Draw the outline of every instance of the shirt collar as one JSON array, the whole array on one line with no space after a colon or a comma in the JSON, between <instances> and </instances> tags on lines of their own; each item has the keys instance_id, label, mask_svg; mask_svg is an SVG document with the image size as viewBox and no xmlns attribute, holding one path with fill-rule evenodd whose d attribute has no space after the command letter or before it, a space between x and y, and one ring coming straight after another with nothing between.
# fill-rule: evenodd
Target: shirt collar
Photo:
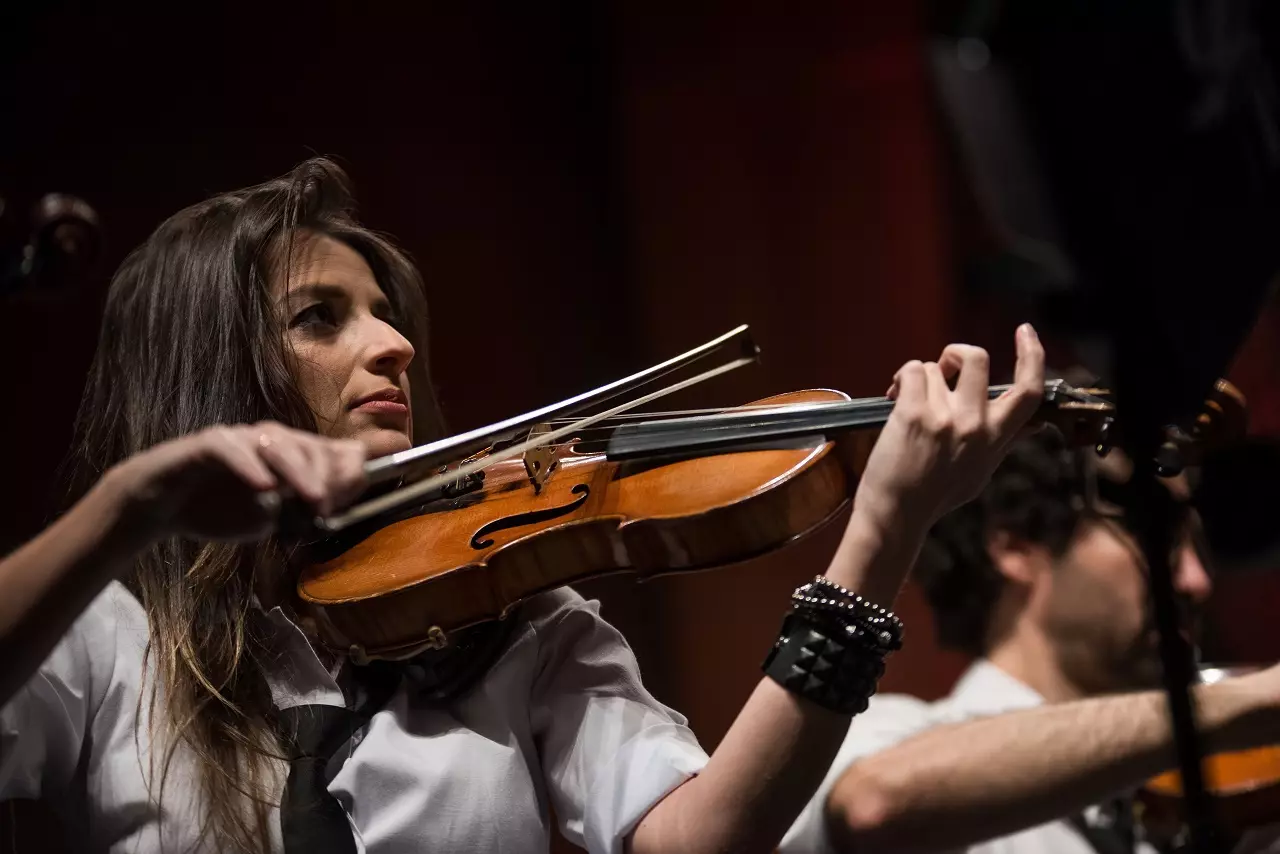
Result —
<instances>
[{"instance_id":1,"label":"shirt collar","mask_svg":"<svg viewBox=\"0 0 1280 854\"><path fill-rule=\"evenodd\" d=\"M951 694L951 699L968 711L985 714L991 714L1044 705L1044 699L1040 694L987 659L977 659L961 676Z\"/></svg>"},{"instance_id":2,"label":"shirt collar","mask_svg":"<svg viewBox=\"0 0 1280 854\"><path fill-rule=\"evenodd\" d=\"M271 647L279 652L265 674L276 708L281 709L310 704L346 706L346 700L336 678L338 671L330 672L323 664L303 632L289 617L281 607L276 606L267 610L255 609L264 627L272 637Z\"/></svg>"}]
</instances>

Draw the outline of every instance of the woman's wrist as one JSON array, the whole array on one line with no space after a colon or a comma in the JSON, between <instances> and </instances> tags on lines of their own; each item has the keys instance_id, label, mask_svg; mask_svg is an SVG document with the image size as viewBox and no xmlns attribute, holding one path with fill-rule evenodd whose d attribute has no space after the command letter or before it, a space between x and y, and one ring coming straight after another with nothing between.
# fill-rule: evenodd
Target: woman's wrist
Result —
<instances>
[{"instance_id":1,"label":"woman's wrist","mask_svg":"<svg viewBox=\"0 0 1280 854\"><path fill-rule=\"evenodd\" d=\"M162 524L148 490L139 472L126 461L107 470L81 502L82 507L101 522L100 535L103 545L110 552L129 556L144 549L168 535Z\"/></svg>"},{"instance_id":2,"label":"woman's wrist","mask_svg":"<svg viewBox=\"0 0 1280 854\"><path fill-rule=\"evenodd\" d=\"M825 575L833 581L884 607L890 606L914 564L923 541L926 528L913 522L905 515L898 517L879 508L874 512L855 505L839 547Z\"/></svg>"},{"instance_id":3,"label":"woman's wrist","mask_svg":"<svg viewBox=\"0 0 1280 854\"><path fill-rule=\"evenodd\" d=\"M850 520L846 536L827 573L797 588L792 594L791 605L778 638L762 666L764 673L789 691L840 715L855 715L865 711L884 671L886 657L902 647L902 624L889 607L915 556L909 540L898 540L893 533L859 516Z\"/></svg>"}]
</instances>

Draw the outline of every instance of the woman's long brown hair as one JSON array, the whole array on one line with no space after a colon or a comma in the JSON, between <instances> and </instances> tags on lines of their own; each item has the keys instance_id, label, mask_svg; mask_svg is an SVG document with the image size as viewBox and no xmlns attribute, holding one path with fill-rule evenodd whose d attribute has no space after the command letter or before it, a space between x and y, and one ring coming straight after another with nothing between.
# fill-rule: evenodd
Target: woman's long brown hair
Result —
<instances>
[{"instance_id":1,"label":"woman's long brown hair","mask_svg":"<svg viewBox=\"0 0 1280 854\"><path fill-rule=\"evenodd\" d=\"M272 419L302 429L315 429L315 421L291 375L282 327L271 300L269 272L287 261L295 234L327 234L356 250L368 263L420 356L410 368L418 442L438 435L443 429L425 368L425 304L419 275L408 259L388 241L357 224L348 177L333 161L318 157L267 183L210 198L171 217L126 259L111 282L95 356L78 413L72 456L72 497L80 495L111 466L158 443L211 426ZM284 558L278 545L230 546L169 539L142 553L128 583L149 616L149 682L138 707L148 706L156 743L169 746L152 753L152 797L161 802L178 748L194 757L203 808L202 841L214 840L217 850L268 851L271 809L278 802L280 745L271 724L273 706L263 675L273 653L251 617L255 573L278 572Z\"/></svg>"}]
</instances>

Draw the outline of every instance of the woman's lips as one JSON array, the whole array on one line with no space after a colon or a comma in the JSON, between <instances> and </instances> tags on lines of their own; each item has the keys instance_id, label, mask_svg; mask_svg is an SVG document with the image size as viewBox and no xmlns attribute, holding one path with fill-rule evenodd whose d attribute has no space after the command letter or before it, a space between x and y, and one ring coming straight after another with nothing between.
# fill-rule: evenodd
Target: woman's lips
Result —
<instances>
[{"instance_id":1,"label":"woman's lips","mask_svg":"<svg viewBox=\"0 0 1280 854\"><path fill-rule=\"evenodd\" d=\"M357 399L351 406L351 410L372 413L408 416L409 412L407 396L398 387L386 387Z\"/></svg>"},{"instance_id":2,"label":"woman's lips","mask_svg":"<svg viewBox=\"0 0 1280 854\"><path fill-rule=\"evenodd\" d=\"M408 406L401 402L392 400L370 400L355 407L355 411L386 414L408 415L409 411Z\"/></svg>"}]
</instances>

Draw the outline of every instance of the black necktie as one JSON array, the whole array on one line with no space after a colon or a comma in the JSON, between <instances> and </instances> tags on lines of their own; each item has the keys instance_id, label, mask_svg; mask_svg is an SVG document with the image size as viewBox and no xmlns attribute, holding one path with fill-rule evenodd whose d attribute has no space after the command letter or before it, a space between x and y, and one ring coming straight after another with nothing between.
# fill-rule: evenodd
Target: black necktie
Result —
<instances>
[{"instance_id":1,"label":"black necktie","mask_svg":"<svg viewBox=\"0 0 1280 854\"><path fill-rule=\"evenodd\" d=\"M302 705L278 711L278 716L286 742L293 750L280 808L281 831L286 854L355 854L357 849L348 818L340 803L328 790L326 768L330 759L391 697L399 683L400 672L397 666L386 662L375 662L367 666L355 668L356 680L364 689L364 698L354 711L330 705Z\"/></svg>"},{"instance_id":2,"label":"black necktie","mask_svg":"<svg viewBox=\"0 0 1280 854\"><path fill-rule=\"evenodd\" d=\"M284 744L292 748L290 767L281 802L280 819L285 854L355 854L357 849L348 818L339 801L329 793L326 770L331 757L385 705L399 685L402 674L402 663L375 661L367 665L353 667L353 680L364 695L354 711L339 706L305 705L282 710L277 713ZM414 682L415 697L442 703L470 688L499 655L518 620L512 618L482 624L457 632L446 650L424 653L403 664L414 664L421 672Z\"/></svg>"}]
</instances>

